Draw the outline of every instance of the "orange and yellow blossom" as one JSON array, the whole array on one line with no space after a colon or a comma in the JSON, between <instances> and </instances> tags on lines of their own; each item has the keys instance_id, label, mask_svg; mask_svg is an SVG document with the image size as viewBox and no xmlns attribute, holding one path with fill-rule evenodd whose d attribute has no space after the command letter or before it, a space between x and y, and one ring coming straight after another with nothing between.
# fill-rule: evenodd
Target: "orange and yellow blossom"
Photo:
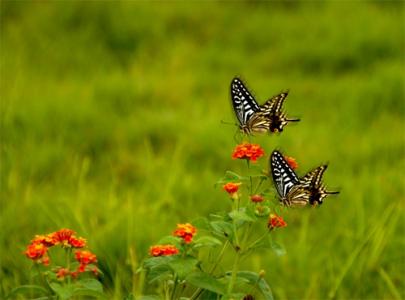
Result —
<instances>
[{"instance_id":1,"label":"orange and yellow blossom","mask_svg":"<svg viewBox=\"0 0 405 300\"><path fill-rule=\"evenodd\" d=\"M149 251L150 255L155 257L162 256L166 256L175 255L179 253L179 250L173 245L167 244L169 245L155 245L151 247Z\"/></svg>"},{"instance_id":2,"label":"orange and yellow blossom","mask_svg":"<svg viewBox=\"0 0 405 300\"><path fill-rule=\"evenodd\" d=\"M243 143L236 146L232 155L233 160L234 159L246 159L249 161L256 162L258 158L262 157L264 154L264 150L257 144Z\"/></svg>"},{"instance_id":3,"label":"orange and yellow blossom","mask_svg":"<svg viewBox=\"0 0 405 300\"><path fill-rule=\"evenodd\" d=\"M189 223L185 223L187 224L177 224L177 228L173 233L174 236L177 236L183 239L185 243L190 243L192 240L197 231L195 227Z\"/></svg>"},{"instance_id":4,"label":"orange and yellow blossom","mask_svg":"<svg viewBox=\"0 0 405 300\"><path fill-rule=\"evenodd\" d=\"M268 228L271 230L275 228L282 227L286 227L287 225L287 224L283 219L281 216L277 216L276 214L270 214L268 222Z\"/></svg>"}]
</instances>

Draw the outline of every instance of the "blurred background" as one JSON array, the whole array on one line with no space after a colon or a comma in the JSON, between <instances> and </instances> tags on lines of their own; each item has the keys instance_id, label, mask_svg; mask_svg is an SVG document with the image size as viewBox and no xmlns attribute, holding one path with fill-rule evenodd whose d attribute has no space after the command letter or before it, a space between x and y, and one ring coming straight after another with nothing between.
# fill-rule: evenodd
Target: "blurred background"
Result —
<instances>
[{"instance_id":1,"label":"blurred background","mask_svg":"<svg viewBox=\"0 0 405 300\"><path fill-rule=\"evenodd\" d=\"M403 196L404 192L404 1L267 2L95 2L1 1L1 124L0 299L17 285L28 283L31 263L22 253L34 234L47 233L64 227L71 228L88 239L89 246L98 256L104 276L103 283L110 298L121 299L130 293L138 293L135 272L150 247L179 222L186 222L229 207L227 196L215 183L229 168L237 172L244 165L231 159L236 128L220 121L236 122L230 103L229 81L236 75L241 76L260 103L283 90L291 90L284 107L290 116L302 118L300 123L287 126L281 135L267 135L254 138L270 154L276 147L298 160L300 175L321 163L330 162L324 178L327 187L341 190L339 197L329 197L320 208L289 209L284 216L290 226L276 234L276 240L285 246L288 254L280 258L271 252L256 253L252 259L244 262L244 268L256 271L263 269L276 299L400 299L405 297L403 277L405 273Z\"/></svg>"}]
</instances>

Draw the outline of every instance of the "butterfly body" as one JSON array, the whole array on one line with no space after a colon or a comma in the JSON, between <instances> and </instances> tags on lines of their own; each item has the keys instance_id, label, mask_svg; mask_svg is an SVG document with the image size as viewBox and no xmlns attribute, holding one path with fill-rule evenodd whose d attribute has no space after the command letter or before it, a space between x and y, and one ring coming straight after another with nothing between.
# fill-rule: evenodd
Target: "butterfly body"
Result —
<instances>
[{"instance_id":1,"label":"butterfly body","mask_svg":"<svg viewBox=\"0 0 405 300\"><path fill-rule=\"evenodd\" d=\"M284 101L288 94L287 91L273 97L260 106L259 106L254 98L240 79L234 78L231 84L231 97L234 110L239 122L239 128L243 133L248 134L271 132L279 132L283 131L283 127L289 122L294 121L299 121L299 119L288 119L281 110Z\"/></svg>"},{"instance_id":2,"label":"butterfly body","mask_svg":"<svg viewBox=\"0 0 405 300\"><path fill-rule=\"evenodd\" d=\"M270 161L270 165L274 182L278 193L280 197L280 202L287 206L305 206L307 203L314 206L323 203L323 199L329 194L337 194L338 192L327 191L325 187L322 183L322 178L323 174L327 168L327 165L322 165L309 172L303 177L299 179L298 177L279 151L273 151Z\"/></svg>"}]
</instances>

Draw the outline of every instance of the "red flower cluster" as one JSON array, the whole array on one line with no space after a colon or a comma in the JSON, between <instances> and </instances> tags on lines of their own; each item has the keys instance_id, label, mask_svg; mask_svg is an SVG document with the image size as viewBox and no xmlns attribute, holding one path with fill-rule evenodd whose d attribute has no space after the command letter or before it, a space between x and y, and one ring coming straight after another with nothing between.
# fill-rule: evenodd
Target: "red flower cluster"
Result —
<instances>
[{"instance_id":1,"label":"red flower cluster","mask_svg":"<svg viewBox=\"0 0 405 300\"><path fill-rule=\"evenodd\" d=\"M236 146L232 155L233 160L234 159L246 159L249 161L256 162L258 158L262 157L264 154L264 150L257 144L243 143L241 144Z\"/></svg>"},{"instance_id":2,"label":"red flower cluster","mask_svg":"<svg viewBox=\"0 0 405 300\"><path fill-rule=\"evenodd\" d=\"M189 223L185 223L187 224L177 224L177 228L173 233L173 235L179 237L183 239L185 243L189 243L192 241L193 237L196 233L197 232L196 228Z\"/></svg>"},{"instance_id":3,"label":"red flower cluster","mask_svg":"<svg viewBox=\"0 0 405 300\"><path fill-rule=\"evenodd\" d=\"M259 194L254 194L256 195L251 195L250 198L251 201L255 203L259 203L264 201L264 197L263 196Z\"/></svg>"},{"instance_id":4,"label":"red flower cluster","mask_svg":"<svg viewBox=\"0 0 405 300\"><path fill-rule=\"evenodd\" d=\"M294 170L298 168L298 164L295 159L295 158L287 156L284 156L284 158L290 167Z\"/></svg>"},{"instance_id":5,"label":"red flower cluster","mask_svg":"<svg viewBox=\"0 0 405 300\"><path fill-rule=\"evenodd\" d=\"M283 219L281 216L277 216L276 214L270 214L268 222L268 228L271 230L278 227L286 227L287 225L287 224Z\"/></svg>"},{"instance_id":6,"label":"red flower cluster","mask_svg":"<svg viewBox=\"0 0 405 300\"><path fill-rule=\"evenodd\" d=\"M80 250L75 252L75 257L76 259L80 264L76 272L72 272L72 276L77 276L76 274L78 273L82 273L88 270L88 265L97 262L97 258L96 255L91 252L87 250ZM91 270L95 273L98 271L95 267Z\"/></svg>"},{"instance_id":7,"label":"red flower cluster","mask_svg":"<svg viewBox=\"0 0 405 300\"><path fill-rule=\"evenodd\" d=\"M236 183L230 182L223 185L223 189L232 196L233 195L238 192L239 186L242 184L240 183Z\"/></svg>"},{"instance_id":8,"label":"red flower cluster","mask_svg":"<svg viewBox=\"0 0 405 300\"><path fill-rule=\"evenodd\" d=\"M45 235L37 235L32 239L25 252L24 252L27 257L38 263L41 263L45 265L49 265L48 249L52 247L58 245L62 246L64 248L82 248L86 246L86 240L81 237L76 237L74 231L69 229L61 229L61 230ZM77 276L77 273L85 271L88 264L96 262L97 260L95 255L88 251L76 251L76 259L81 263L76 273L64 268L59 268L56 272L57 278L63 278L69 274L73 277Z\"/></svg>"},{"instance_id":9,"label":"red flower cluster","mask_svg":"<svg viewBox=\"0 0 405 300\"><path fill-rule=\"evenodd\" d=\"M173 245L167 244L169 245L156 245L151 247L149 253L150 251L150 255L155 257L162 256L166 256L175 255L179 253L179 250Z\"/></svg>"}]
</instances>

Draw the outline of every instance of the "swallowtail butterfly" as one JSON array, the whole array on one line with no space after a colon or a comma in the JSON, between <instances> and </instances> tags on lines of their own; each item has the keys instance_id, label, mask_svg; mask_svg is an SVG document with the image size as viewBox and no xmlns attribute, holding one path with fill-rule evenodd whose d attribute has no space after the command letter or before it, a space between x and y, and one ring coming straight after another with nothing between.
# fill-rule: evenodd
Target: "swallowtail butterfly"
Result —
<instances>
[{"instance_id":1,"label":"swallowtail butterfly","mask_svg":"<svg viewBox=\"0 0 405 300\"><path fill-rule=\"evenodd\" d=\"M281 110L284 101L288 94L287 92L282 93L273 97L261 106L259 106L254 98L243 83L239 78L233 78L231 85L231 97L234 110L239 122L241 131L247 134L267 132L281 132L286 124L291 121L299 121L299 119L288 119Z\"/></svg>"},{"instance_id":2,"label":"swallowtail butterfly","mask_svg":"<svg viewBox=\"0 0 405 300\"><path fill-rule=\"evenodd\" d=\"M325 187L322 183L322 178L323 174L327 168L327 165L322 165L309 172L303 177L300 180L279 151L273 151L270 160L270 164L273 180L282 203L287 206L303 206L307 204L313 205L322 204L325 197L329 194L337 194L340 192L327 191Z\"/></svg>"}]
</instances>

